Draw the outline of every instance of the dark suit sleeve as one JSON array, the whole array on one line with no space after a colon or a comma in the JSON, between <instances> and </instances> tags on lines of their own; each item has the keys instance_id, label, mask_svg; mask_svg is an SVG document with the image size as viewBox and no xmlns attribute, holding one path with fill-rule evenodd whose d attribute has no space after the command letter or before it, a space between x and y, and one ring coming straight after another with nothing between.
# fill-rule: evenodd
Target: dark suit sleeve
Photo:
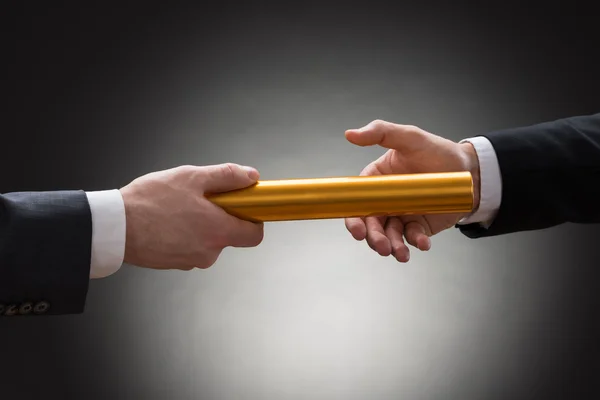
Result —
<instances>
[{"instance_id":1,"label":"dark suit sleeve","mask_svg":"<svg viewBox=\"0 0 600 400\"><path fill-rule=\"evenodd\" d=\"M83 312L89 284L92 225L91 214L85 191L60 191L49 192L11 193L0 195L0 316L73 314Z\"/></svg>"},{"instance_id":2,"label":"dark suit sleeve","mask_svg":"<svg viewBox=\"0 0 600 400\"><path fill-rule=\"evenodd\" d=\"M467 236L473 238L485 237L524 231L538 230L555 226L565 223L600 223L600 114L573 117L529 126L493 132L484 136L490 141L497 155L502 179L502 193L501 206L493 223L487 230L478 224L456 226Z\"/></svg>"}]
</instances>

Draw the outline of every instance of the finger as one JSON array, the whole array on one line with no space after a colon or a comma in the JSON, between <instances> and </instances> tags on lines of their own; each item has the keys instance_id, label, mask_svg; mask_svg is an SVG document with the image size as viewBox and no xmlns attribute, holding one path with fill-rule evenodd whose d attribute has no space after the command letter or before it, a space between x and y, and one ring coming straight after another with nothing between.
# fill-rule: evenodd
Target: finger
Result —
<instances>
[{"instance_id":1,"label":"finger","mask_svg":"<svg viewBox=\"0 0 600 400\"><path fill-rule=\"evenodd\" d=\"M364 217L362 220L366 229L366 237L368 245L376 252L383 256L389 256L391 253L391 246L385 234L384 227L386 221L386 217ZM372 162L361 171L360 176L368 176L381 175L380 171L378 170L376 162Z\"/></svg>"},{"instance_id":2,"label":"finger","mask_svg":"<svg viewBox=\"0 0 600 400\"><path fill-rule=\"evenodd\" d=\"M389 240L391 245L392 251L392 255L400 262L408 262L410 258L410 252L408 246L405 244L403 235L404 231L404 227L401 220L396 217L392 217L388 219L385 228L385 233Z\"/></svg>"},{"instance_id":3,"label":"finger","mask_svg":"<svg viewBox=\"0 0 600 400\"><path fill-rule=\"evenodd\" d=\"M428 251L431 247L431 242L426 229L420 222L415 221L411 221L405 225L405 236L408 243L413 246L423 251Z\"/></svg>"},{"instance_id":4,"label":"finger","mask_svg":"<svg viewBox=\"0 0 600 400\"><path fill-rule=\"evenodd\" d=\"M386 217L367 217L365 220L367 231L367 242L372 249L382 256L386 257L390 255L392 251L391 245L389 240L385 234L384 227Z\"/></svg>"},{"instance_id":5,"label":"finger","mask_svg":"<svg viewBox=\"0 0 600 400\"><path fill-rule=\"evenodd\" d=\"M345 218L345 225L347 229L355 239L360 241L364 240L367 236L367 230L365 222L365 218L354 217L352 218ZM376 165L376 161L368 165L361 171L360 176L381 175L381 174Z\"/></svg>"},{"instance_id":6,"label":"finger","mask_svg":"<svg viewBox=\"0 0 600 400\"><path fill-rule=\"evenodd\" d=\"M264 237L264 223L255 223L241 220L235 217L227 215L228 219L226 223L227 228L226 232L226 246L242 248L255 247L261 243Z\"/></svg>"},{"instance_id":7,"label":"finger","mask_svg":"<svg viewBox=\"0 0 600 400\"><path fill-rule=\"evenodd\" d=\"M385 171L381 171L381 165L383 161L384 157L384 156L379 157L379 158L368 165L361 171L360 176L374 176L385 175Z\"/></svg>"},{"instance_id":8,"label":"finger","mask_svg":"<svg viewBox=\"0 0 600 400\"><path fill-rule=\"evenodd\" d=\"M361 241L365 239L367 235L367 231L365 223L362 218L345 218L345 225L347 229L355 240Z\"/></svg>"},{"instance_id":9,"label":"finger","mask_svg":"<svg viewBox=\"0 0 600 400\"><path fill-rule=\"evenodd\" d=\"M223 164L201 167L200 168L202 180L202 184L205 192L216 193L229 191L244 188L255 184L259 177L259 173L256 169L232 163Z\"/></svg>"},{"instance_id":10,"label":"finger","mask_svg":"<svg viewBox=\"0 0 600 400\"><path fill-rule=\"evenodd\" d=\"M221 250L211 250L203 255L203 257L202 257L194 268L201 269L207 269L213 266L217 261L221 253Z\"/></svg>"},{"instance_id":11,"label":"finger","mask_svg":"<svg viewBox=\"0 0 600 400\"><path fill-rule=\"evenodd\" d=\"M361 128L346 130L345 135L348 141L359 146L367 146L378 145L390 149L413 149L420 146L425 132L416 127L408 125L400 125L380 120L376 120Z\"/></svg>"}]
</instances>

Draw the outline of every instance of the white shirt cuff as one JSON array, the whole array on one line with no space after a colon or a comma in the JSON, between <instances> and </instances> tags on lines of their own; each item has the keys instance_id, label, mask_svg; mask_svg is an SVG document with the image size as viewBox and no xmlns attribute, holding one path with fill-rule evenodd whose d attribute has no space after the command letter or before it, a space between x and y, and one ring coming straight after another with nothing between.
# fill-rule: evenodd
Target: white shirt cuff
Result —
<instances>
[{"instance_id":1,"label":"white shirt cuff","mask_svg":"<svg viewBox=\"0 0 600 400\"><path fill-rule=\"evenodd\" d=\"M92 215L92 246L90 279L103 278L113 274L119 270L123 263L125 249L126 229L126 222L124 202L120 190L111 190L90 192L86 192Z\"/></svg>"},{"instance_id":2,"label":"white shirt cuff","mask_svg":"<svg viewBox=\"0 0 600 400\"><path fill-rule=\"evenodd\" d=\"M478 208L474 213L458 222L462 225L476 223L480 223L483 227L488 228L492 223L501 205L502 191L502 180L497 156L491 142L483 136L463 139L460 143L468 142L474 147L479 161L480 175L480 203Z\"/></svg>"}]
</instances>

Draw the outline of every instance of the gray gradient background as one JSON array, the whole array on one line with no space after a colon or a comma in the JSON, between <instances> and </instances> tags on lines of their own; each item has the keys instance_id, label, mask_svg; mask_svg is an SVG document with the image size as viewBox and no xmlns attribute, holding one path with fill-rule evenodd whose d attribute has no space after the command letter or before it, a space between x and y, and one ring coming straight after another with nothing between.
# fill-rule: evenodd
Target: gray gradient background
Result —
<instances>
[{"instance_id":1,"label":"gray gradient background","mask_svg":"<svg viewBox=\"0 0 600 400\"><path fill-rule=\"evenodd\" d=\"M354 175L385 150L355 147L345 141L343 131L378 118L418 126L454 140L496 129L598 111L598 79L584 10L574 19L563 9L561 16L540 18L498 11L418 10L414 7L327 7L305 3L301 6L207 6L198 10L22 9L4 13L6 63L0 191L71 189L97 190L121 187L140 174L184 164L210 164L231 161L257 167L265 179ZM597 310L591 276L595 259L581 255L597 229L570 226L472 241L453 229L434 238L430 253L413 252L409 265L379 256L350 237L341 220L268 223L264 242L256 249L227 249L212 269L187 273L149 271L127 266L112 277L91 283L85 315L1 320L0 398L220 399L477 399L534 398L595 390L597 352L592 329ZM575 31L564 25L574 21Z\"/></svg>"}]
</instances>

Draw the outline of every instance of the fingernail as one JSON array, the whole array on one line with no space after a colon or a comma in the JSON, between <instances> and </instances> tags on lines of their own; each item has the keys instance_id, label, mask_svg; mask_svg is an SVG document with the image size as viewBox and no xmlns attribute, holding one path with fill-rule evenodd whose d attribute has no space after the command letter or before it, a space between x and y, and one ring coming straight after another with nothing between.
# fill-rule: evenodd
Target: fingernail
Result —
<instances>
[{"instance_id":1,"label":"fingernail","mask_svg":"<svg viewBox=\"0 0 600 400\"><path fill-rule=\"evenodd\" d=\"M243 166L243 168L251 179L256 180L259 178L259 172L254 168L247 166Z\"/></svg>"}]
</instances>

